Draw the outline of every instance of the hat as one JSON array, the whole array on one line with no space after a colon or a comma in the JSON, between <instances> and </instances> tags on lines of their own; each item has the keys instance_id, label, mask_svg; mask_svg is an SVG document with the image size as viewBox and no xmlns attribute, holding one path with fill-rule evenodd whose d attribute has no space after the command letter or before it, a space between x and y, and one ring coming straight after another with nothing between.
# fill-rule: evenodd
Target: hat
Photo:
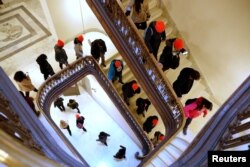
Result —
<instances>
[{"instance_id":1,"label":"hat","mask_svg":"<svg viewBox=\"0 0 250 167\"><path fill-rule=\"evenodd\" d=\"M177 38L174 42L173 44L175 49L178 51L179 51L184 48L184 43L182 39Z\"/></svg>"},{"instance_id":2,"label":"hat","mask_svg":"<svg viewBox=\"0 0 250 167\"><path fill-rule=\"evenodd\" d=\"M80 42L81 42L85 39L84 38L82 34L77 36L77 40Z\"/></svg>"},{"instance_id":3,"label":"hat","mask_svg":"<svg viewBox=\"0 0 250 167\"><path fill-rule=\"evenodd\" d=\"M80 114L76 114L76 119L80 118Z\"/></svg>"},{"instance_id":4,"label":"hat","mask_svg":"<svg viewBox=\"0 0 250 167\"><path fill-rule=\"evenodd\" d=\"M158 121L158 119L153 119L152 123L155 127L157 125Z\"/></svg>"},{"instance_id":5,"label":"hat","mask_svg":"<svg viewBox=\"0 0 250 167\"><path fill-rule=\"evenodd\" d=\"M162 33L165 29L165 26L163 21L156 21L155 24L155 28L158 33Z\"/></svg>"},{"instance_id":6,"label":"hat","mask_svg":"<svg viewBox=\"0 0 250 167\"><path fill-rule=\"evenodd\" d=\"M161 134L159 138L159 140L163 141L161 140L163 140L165 136Z\"/></svg>"},{"instance_id":7,"label":"hat","mask_svg":"<svg viewBox=\"0 0 250 167\"><path fill-rule=\"evenodd\" d=\"M64 42L63 41L59 39L57 42L57 46L59 47L63 47L64 46Z\"/></svg>"},{"instance_id":8,"label":"hat","mask_svg":"<svg viewBox=\"0 0 250 167\"><path fill-rule=\"evenodd\" d=\"M132 86L132 88L134 91L138 89L140 87L135 83L133 83Z\"/></svg>"},{"instance_id":9,"label":"hat","mask_svg":"<svg viewBox=\"0 0 250 167\"><path fill-rule=\"evenodd\" d=\"M121 62L118 60L116 60L115 63L115 67L117 67L117 68L121 66Z\"/></svg>"}]
</instances>

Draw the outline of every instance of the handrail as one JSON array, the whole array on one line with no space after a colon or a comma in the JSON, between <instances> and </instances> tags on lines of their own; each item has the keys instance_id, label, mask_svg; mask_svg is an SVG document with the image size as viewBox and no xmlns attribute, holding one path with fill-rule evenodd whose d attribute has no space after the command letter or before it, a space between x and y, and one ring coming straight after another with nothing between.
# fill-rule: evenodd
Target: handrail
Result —
<instances>
[{"instance_id":1,"label":"handrail","mask_svg":"<svg viewBox=\"0 0 250 167\"><path fill-rule=\"evenodd\" d=\"M0 66L0 78L1 82L0 87L0 105L1 111L0 113L1 119L6 121L1 121L1 129L11 136L14 139L28 148L57 162L65 166L74 166L78 167L83 166L88 166L87 163L81 163L67 154L57 143L47 130L42 124L24 99L18 91Z\"/></svg>"},{"instance_id":2,"label":"handrail","mask_svg":"<svg viewBox=\"0 0 250 167\"><path fill-rule=\"evenodd\" d=\"M199 133L195 139L188 148L182 155L175 163L171 165L171 167L188 166L201 166L205 164L207 159L207 150L219 150L223 149L222 140L228 136L229 129L230 125L238 121L237 115L240 114L245 113L245 109L246 111L250 105L250 75L241 85L230 97L219 109L210 120L206 125Z\"/></svg>"},{"instance_id":3,"label":"handrail","mask_svg":"<svg viewBox=\"0 0 250 167\"><path fill-rule=\"evenodd\" d=\"M43 111L50 121L53 126L52 126L61 137L64 138L64 141L68 141L67 140L62 133L54 123L51 118L50 113L50 105L64 90L73 85L79 80L86 76L86 75L90 74L94 75L99 83L106 92L115 105L136 135L140 140L142 142L143 150L142 149L143 154L147 154L152 148L151 144L149 140L142 129L133 117L130 112L128 108L117 92L107 78L97 63L92 56L87 56L77 60L50 78L46 80L46 82L42 84L40 88L37 96L38 101L37 104L39 108Z\"/></svg>"},{"instance_id":4,"label":"handrail","mask_svg":"<svg viewBox=\"0 0 250 167\"><path fill-rule=\"evenodd\" d=\"M161 143L165 143L172 137L173 137L183 124L184 119L183 115L182 106L178 99L177 99L169 82L166 78L163 73L159 68L156 61L148 51L147 47L142 39L139 35L137 30L131 20L126 17L121 7L121 3L116 0L86 0L92 10L115 45L121 55L125 61L152 103L160 115L162 120L165 127L165 140ZM157 151L160 147L156 147L153 151Z\"/></svg>"}]
</instances>

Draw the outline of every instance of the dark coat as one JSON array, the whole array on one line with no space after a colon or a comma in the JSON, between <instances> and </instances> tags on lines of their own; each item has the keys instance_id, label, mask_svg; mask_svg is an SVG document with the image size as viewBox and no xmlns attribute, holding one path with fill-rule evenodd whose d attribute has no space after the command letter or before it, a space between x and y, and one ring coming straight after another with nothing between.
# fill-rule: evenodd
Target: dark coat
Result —
<instances>
[{"instance_id":1,"label":"dark coat","mask_svg":"<svg viewBox=\"0 0 250 167\"><path fill-rule=\"evenodd\" d=\"M151 103L148 99L138 98L136 101L137 111L136 109L137 113L137 114L141 114L146 110L147 112L149 105L150 107Z\"/></svg>"},{"instance_id":2,"label":"dark coat","mask_svg":"<svg viewBox=\"0 0 250 167\"><path fill-rule=\"evenodd\" d=\"M134 83L138 83L134 80L131 81L127 83L123 84L122 88L123 94L124 97L128 97L129 98L133 97L136 93L132 88L132 86Z\"/></svg>"},{"instance_id":3,"label":"dark coat","mask_svg":"<svg viewBox=\"0 0 250 167\"><path fill-rule=\"evenodd\" d=\"M149 116L143 124L143 130L147 132L148 133L150 133L152 130L156 125L153 124L153 120L156 119L158 120L158 117L156 116L150 116L150 118Z\"/></svg>"},{"instance_id":4,"label":"dark coat","mask_svg":"<svg viewBox=\"0 0 250 167\"><path fill-rule=\"evenodd\" d=\"M170 39L166 41L166 46L165 46L163 51L161 55L160 56L159 62L163 65L163 71L170 69L168 68L175 69L179 66L180 59L179 54L173 55L173 44L176 38L173 39Z\"/></svg>"},{"instance_id":5,"label":"dark coat","mask_svg":"<svg viewBox=\"0 0 250 167\"><path fill-rule=\"evenodd\" d=\"M121 149L119 149L115 156L115 158L122 159L122 158L126 158L125 153L126 155L126 147L122 146L121 147L120 145Z\"/></svg>"},{"instance_id":6,"label":"dark coat","mask_svg":"<svg viewBox=\"0 0 250 167\"><path fill-rule=\"evenodd\" d=\"M101 39L98 39L94 40L91 44L91 54L95 59L99 59L101 55L101 52L104 56L104 54L107 50L107 48L105 43L106 42Z\"/></svg>"},{"instance_id":7,"label":"dark coat","mask_svg":"<svg viewBox=\"0 0 250 167\"><path fill-rule=\"evenodd\" d=\"M175 92L178 97L182 97L183 94L187 94L191 89L193 85L194 79L190 78L190 76L193 71L193 69L191 68L185 67L187 68L183 68L180 73L176 81L174 81L173 86L173 88Z\"/></svg>"},{"instance_id":8,"label":"dark coat","mask_svg":"<svg viewBox=\"0 0 250 167\"><path fill-rule=\"evenodd\" d=\"M74 109L78 108L79 105L74 99L73 102L70 102L66 105L72 109Z\"/></svg>"},{"instance_id":9,"label":"dark coat","mask_svg":"<svg viewBox=\"0 0 250 167\"><path fill-rule=\"evenodd\" d=\"M64 49L60 47L59 48L56 44L54 47L55 53L55 60L60 63L64 64L68 64L68 57Z\"/></svg>"},{"instance_id":10,"label":"dark coat","mask_svg":"<svg viewBox=\"0 0 250 167\"><path fill-rule=\"evenodd\" d=\"M82 116L81 116L77 119L76 120L76 125L79 124L83 125L84 123L85 118Z\"/></svg>"},{"instance_id":11,"label":"dark coat","mask_svg":"<svg viewBox=\"0 0 250 167\"><path fill-rule=\"evenodd\" d=\"M54 107L59 106L63 106L63 101L65 100L61 97L57 98L54 102Z\"/></svg>"},{"instance_id":12,"label":"dark coat","mask_svg":"<svg viewBox=\"0 0 250 167\"><path fill-rule=\"evenodd\" d=\"M161 41L166 39L166 35L164 30L162 33L158 33L155 28L155 25L156 21L152 21L154 22L151 22L149 26L145 31L145 35L144 39L147 46L150 52L154 54L153 55L157 58L158 51Z\"/></svg>"},{"instance_id":13,"label":"dark coat","mask_svg":"<svg viewBox=\"0 0 250 167\"><path fill-rule=\"evenodd\" d=\"M36 61L40 67L40 70L42 74L47 75L54 75L55 73L52 67L48 62L47 60L47 56L43 54L39 56L36 60Z\"/></svg>"}]
</instances>

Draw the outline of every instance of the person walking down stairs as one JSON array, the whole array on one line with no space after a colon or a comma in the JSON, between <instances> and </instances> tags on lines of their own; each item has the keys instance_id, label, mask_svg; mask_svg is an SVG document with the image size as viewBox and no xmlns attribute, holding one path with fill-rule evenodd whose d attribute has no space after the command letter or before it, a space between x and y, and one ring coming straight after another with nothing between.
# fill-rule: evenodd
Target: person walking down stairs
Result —
<instances>
[{"instance_id":1,"label":"person walking down stairs","mask_svg":"<svg viewBox=\"0 0 250 167\"><path fill-rule=\"evenodd\" d=\"M105 145L108 146L107 143L107 137L111 136L107 133L102 131L101 131L98 136L98 139L95 141L99 141Z\"/></svg>"},{"instance_id":2,"label":"person walking down stairs","mask_svg":"<svg viewBox=\"0 0 250 167\"><path fill-rule=\"evenodd\" d=\"M181 96L188 93L191 89L193 85L194 81L195 80L199 80L200 78L200 73L192 68L186 67L187 68L183 68L180 73L176 80L173 84L173 88L178 98L179 98L183 97Z\"/></svg>"},{"instance_id":3,"label":"person walking down stairs","mask_svg":"<svg viewBox=\"0 0 250 167\"><path fill-rule=\"evenodd\" d=\"M140 29L145 30L147 27L147 21L148 21L150 17L150 13L148 4L148 0L130 0L128 5L127 6L125 10L126 10L125 15L127 16L131 15L130 14L132 10L132 14L131 18L138 29Z\"/></svg>"},{"instance_id":4,"label":"person walking down stairs","mask_svg":"<svg viewBox=\"0 0 250 167\"><path fill-rule=\"evenodd\" d=\"M143 124L143 130L147 132L148 133L150 133L154 127L158 124L158 117L154 115L155 116L149 116Z\"/></svg>"},{"instance_id":5,"label":"person walking down stairs","mask_svg":"<svg viewBox=\"0 0 250 167\"><path fill-rule=\"evenodd\" d=\"M104 40L100 39L97 39L92 42L91 43L91 54L99 64L100 57L101 59L101 65L105 67L106 67L105 61L105 57L104 56L107 51L107 48Z\"/></svg>"},{"instance_id":6,"label":"person walking down stairs","mask_svg":"<svg viewBox=\"0 0 250 167\"><path fill-rule=\"evenodd\" d=\"M77 109L77 112L80 113L81 113L79 107L78 109L79 105L74 99L69 99L69 101L67 105L69 107L72 109Z\"/></svg>"},{"instance_id":7,"label":"person walking down stairs","mask_svg":"<svg viewBox=\"0 0 250 167\"><path fill-rule=\"evenodd\" d=\"M79 114L76 114L76 126L80 129L81 129L86 132L87 132L86 128L83 126L85 118Z\"/></svg>"},{"instance_id":8,"label":"person walking down stairs","mask_svg":"<svg viewBox=\"0 0 250 167\"><path fill-rule=\"evenodd\" d=\"M43 54L42 54L40 55L39 55L37 59L36 60L36 61L40 68L41 73L44 75L44 80L46 80L49 76L53 76L55 73L52 67L47 60L47 55Z\"/></svg>"},{"instance_id":9,"label":"person walking down stairs","mask_svg":"<svg viewBox=\"0 0 250 167\"><path fill-rule=\"evenodd\" d=\"M159 131L156 131L154 134L154 138L150 139L154 146L155 147L163 140L165 136Z\"/></svg>"},{"instance_id":10,"label":"person walking down stairs","mask_svg":"<svg viewBox=\"0 0 250 167\"><path fill-rule=\"evenodd\" d=\"M60 121L60 128L63 129L67 129L68 132L71 137L72 135L70 128L70 127L67 121L61 120Z\"/></svg>"},{"instance_id":11,"label":"person walking down stairs","mask_svg":"<svg viewBox=\"0 0 250 167\"><path fill-rule=\"evenodd\" d=\"M69 65L68 62L68 57L65 50L63 49L64 45L64 42L63 41L59 39L57 42L58 43L54 46L55 54L55 60L59 63L59 67L62 69L63 69L63 65L69 66L67 65Z\"/></svg>"},{"instance_id":12,"label":"person walking down stairs","mask_svg":"<svg viewBox=\"0 0 250 167\"><path fill-rule=\"evenodd\" d=\"M161 55L160 56L159 62L162 64L162 70L165 71L169 69L169 68L174 69L175 69L179 66L180 62L180 55L181 55L187 52L186 51L184 48L184 43L182 39L177 38L174 38L166 40L166 46L165 46L163 51Z\"/></svg>"},{"instance_id":13,"label":"person walking down stairs","mask_svg":"<svg viewBox=\"0 0 250 167\"><path fill-rule=\"evenodd\" d=\"M189 99L185 102L184 113L186 120L185 125L183 129L183 134L186 135L187 133L187 129L190 124L192 121L192 119L199 117L202 113L204 118L207 114L208 113L207 110L212 110L213 105L210 101L203 97L198 97L200 98Z\"/></svg>"},{"instance_id":14,"label":"person walking down stairs","mask_svg":"<svg viewBox=\"0 0 250 167\"><path fill-rule=\"evenodd\" d=\"M28 74L26 74L22 71L17 71L14 75L14 79L19 87L20 89L20 91L24 91L25 92L25 96L28 97L29 97L30 90L31 91L38 92L38 91L32 83L32 82Z\"/></svg>"},{"instance_id":15,"label":"person walking down stairs","mask_svg":"<svg viewBox=\"0 0 250 167\"><path fill-rule=\"evenodd\" d=\"M118 81L122 84L124 84L122 78L122 74L124 66L123 65L123 61L121 60L115 59L111 61L110 66L108 73L108 80L112 81L113 84L118 78Z\"/></svg>"},{"instance_id":16,"label":"person walking down stairs","mask_svg":"<svg viewBox=\"0 0 250 167\"><path fill-rule=\"evenodd\" d=\"M122 86L123 97L126 104L129 105L129 98L133 97L135 94L139 94L141 90L140 89L140 88L135 80L131 80L133 81L128 82L123 85Z\"/></svg>"},{"instance_id":17,"label":"person walking down stairs","mask_svg":"<svg viewBox=\"0 0 250 167\"><path fill-rule=\"evenodd\" d=\"M83 35L81 34L82 35L78 35L74 40L74 48L76 56L76 59L78 59L84 56L83 55L82 43L84 39Z\"/></svg>"},{"instance_id":18,"label":"person walking down stairs","mask_svg":"<svg viewBox=\"0 0 250 167\"><path fill-rule=\"evenodd\" d=\"M142 114L144 118L145 116L144 111L147 111L150 105L151 105L151 101L150 103L149 99L146 98L146 99L141 98L137 98L136 103L137 108L136 111L138 115Z\"/></svg>"},{"instance_id":19,"label":"person walking down stairs","mask_svg":"<svg viewBox=\"0 0 250 167\"><path fill-rule=\"evenodd\" d=\"M146 44L148 48L150 53L154 53L153 54L156 60L158 60L157 58L159 47L162 41L164 41L166 38L165 29L165 25L163 21L152 21L149 25L149 27L145 30L145 34L144 39Z\"/></svg>"},{"instance_id":20,"label":"person walking down stairs","mask_svg":"<svg viewBox=\"0 0 250 167\"><path fill-rule=\"evenodd\" d=\"M126 158L126 147L125 147L121 145L119 146L122 148L120 148L116 154L117 155L112 156L115 158L120 159Z\"/></svg>"},{"instance_id":21,"label":"person walking down stairs","mask_svg":"<svg viewBox=\"0 0 250 167\"><path fill-rule=\"evenodd\" d=\"M58 107L60 110L61 111L65 111L64 102L63 104L64 99L62 97L58 97L54 102L54 107Z\"/></svg>"}]
</instances>

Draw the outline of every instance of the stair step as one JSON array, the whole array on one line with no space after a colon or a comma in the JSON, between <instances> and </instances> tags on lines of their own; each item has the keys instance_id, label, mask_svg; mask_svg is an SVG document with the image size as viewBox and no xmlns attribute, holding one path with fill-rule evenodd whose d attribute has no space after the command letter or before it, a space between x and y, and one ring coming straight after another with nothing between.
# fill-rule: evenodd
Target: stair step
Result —
<instances>
[{"instance_id":1,"label":"stair step","mask_svg":"<svg viewBox=\"0 0 250 167\"><path fill-rule=\"evenodd\" d=\"M151 162L149 165L148 163L146 167L154 167L154 166Z\"/></svg>"},{"instance_id":2,"label":"stair step","mask_svg":"<svg viewBox=\"0 0 250 167\"><path fill-rule=\"evenodd\" d=\"M171 154L175 159L176 161L180 156L181 154L179 150L178 150L174 147L172 145L168 145L165 149L169 151L168 152L172 153Z\"/></svg>"},{"instance_id":3,"label":"stair step","mask_svg":"<svg viewBox=\"0 0 250 167\"><path fill-rule=\"evenodd\" d=\"M170 155L168 153L166 150L162 150L158 155L160 158L161 159L167 164L165 165L169 165L168 166L176 160Z\"/></svg>"},{"instance_id":4,"label":"stair step","mask_svg":"<svg viewBox=\"0 0 250 167\"><path fill-rule=\"evenodd\" d=\"M175 145L177 147L184 152L189 145L189 143L185 140L181 138L177 137L171 141L171 144Z\"/></svg>"},{"instance_id":5,"label":"stair step","mask_svg":"<svg viewBox=\"0 0 250 167\"><path fill-rule=\"evenodd\" d=\"M155 167L164 167L168 165L164 163L159 157L155 157L151 162Z\"/></svg>"}]
</instances>

